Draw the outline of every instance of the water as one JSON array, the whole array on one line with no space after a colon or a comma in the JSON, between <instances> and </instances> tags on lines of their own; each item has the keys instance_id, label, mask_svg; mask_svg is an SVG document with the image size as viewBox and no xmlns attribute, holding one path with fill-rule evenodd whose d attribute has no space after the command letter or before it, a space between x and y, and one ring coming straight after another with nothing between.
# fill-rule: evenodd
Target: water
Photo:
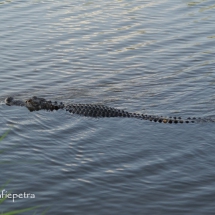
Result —
<instances>
[{"instance_id":1,"label":"water","mask_svg":"<svg viewBox=\"0 0 215 215\"><path fill-rule=\"evenodd\" d=\"M168 116L197 117L215 117L214 104L214 73L215 63L214 56L215 34L214 25L215 17L214 12L215 6L213 1L206 0L194 1L172 1L168 0L152 1L130 1L126 0L104 1L97 0L72 2L67 0L55 1L12 1L0 1L0 63L1 67L0 80L0 120L1 126L0 135L11 129L6 138L0 142L0 166L1 170L0 181L5 190L14 194L25 193L35 194L35 198L27 198L7 199L0 207L0 213L36 206L40 207L24 214L40 214L47 209L46 214L196 214L214 214L215 206L215 193L214 144L213 123L184 124L176 125L154 123L135 119L111 118L96 119L77 116L62 111L48 112L44 111L30 112L25 108L17 107L9 107L3 104L6 96L13 96L19 99L25 99L35 95L48 99L70 103L97 103L140 113Z\"/></svg>"}]
</instances>

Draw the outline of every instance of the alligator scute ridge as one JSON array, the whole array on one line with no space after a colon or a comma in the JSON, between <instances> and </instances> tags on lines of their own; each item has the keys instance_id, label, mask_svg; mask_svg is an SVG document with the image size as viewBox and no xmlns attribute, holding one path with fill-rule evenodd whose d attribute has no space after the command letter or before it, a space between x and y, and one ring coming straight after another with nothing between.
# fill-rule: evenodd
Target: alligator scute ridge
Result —
<instances>
[{"instance_id":1,"label":"alligator scute ridge","mask_svg":"<svg viewBox=\"0 0 215 215\"><path fill-rule=\"evenodd\" d=\"M131 113L123 110L110 107L104 105L88 104L75 104L65 105L61 102L56 102L49 101L43 98L39 98L35 96L33 96L25 101L17 100L16 101L13 97L9 97L5 99L5 101L6 105L11 106L22 106L26 107L31 111L47 110L50 111L56 110L63 109L70 112L70 113L91 117L118 117L137 118L139 119L162 123L190 123L210 121L211 122L215 122L215 120L210 119L196 118L191 118L183 119L180 117L166 117L150 115L147 115L135 113Z\"/></svg>"}]
</instances>

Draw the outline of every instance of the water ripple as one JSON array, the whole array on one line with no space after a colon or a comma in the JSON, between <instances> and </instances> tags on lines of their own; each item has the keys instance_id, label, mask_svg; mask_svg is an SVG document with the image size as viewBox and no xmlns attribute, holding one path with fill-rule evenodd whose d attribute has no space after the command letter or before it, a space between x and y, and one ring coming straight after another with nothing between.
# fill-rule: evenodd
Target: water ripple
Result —
<instances>
[{"instance_id":1,"label":"water ripple","mask_svg":"<svg viewBox=\"0 0 215 215\"><path fill-rule=\"evenodd\" d=\"M134 119L114 118L95 119L73 115L62 111L47 111L29 112L26 108L5 106L4 99L8 96L13 96L19 99L25 99L35 95L48 99L70 103L99 103L134 112L157 115L208 117L215 116L214 105L214 2L210 0L188 1L150 1L142 0L132 1L124 0L104 1L98 0L88 1L84 0L76 1L60 0L10 1L0 1L1 20L0 25L0 62L1 66L0 103L1 135L13 125L12 130L0 144L1 160L1 182L12 178L12 182L6 189L19 193L23 190L36 193L37 198L31 201L25 199L14 204L9 202L1 206L2 211L22 209L28 204L29 206L42 205L41 211L50 208L49 214L159 214L214 214L214 139L212 123L185 125L158 124Z\"/></svg>"}]
</instances>

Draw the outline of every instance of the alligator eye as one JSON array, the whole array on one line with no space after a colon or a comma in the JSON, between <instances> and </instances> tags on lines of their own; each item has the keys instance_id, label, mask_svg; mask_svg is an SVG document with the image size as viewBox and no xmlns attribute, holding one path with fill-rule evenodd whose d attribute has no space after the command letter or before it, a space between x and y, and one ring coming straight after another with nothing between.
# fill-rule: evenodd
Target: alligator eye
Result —
<instances>
[{"instance_id":1,"label":"alligator eye","mask_svg":"<svg viewBox=\"0 0 215 215\"><path fill-rule=\"evenodd\" d=\"M24 102L28 103L26 102L32 102L32 99L29 99Z\"/></svg>"}]
</instances>

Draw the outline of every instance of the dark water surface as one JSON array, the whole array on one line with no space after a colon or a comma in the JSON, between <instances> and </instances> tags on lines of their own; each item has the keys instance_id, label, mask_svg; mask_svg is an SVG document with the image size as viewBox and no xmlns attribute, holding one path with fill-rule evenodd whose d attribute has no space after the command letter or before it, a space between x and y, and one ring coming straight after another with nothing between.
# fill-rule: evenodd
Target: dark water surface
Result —
<instances>
[{"instance_id":1,"label":"dark water surface","mask_svg":"<svg viewBox=\"0 0 215 215\"><path fill-rule=\"evenodd\" d=\"M211 0L183 1L158 0L146 1L113 0L71 1L65 0L57 1L47 0L22 1L6 0L0 2L0 128L0 136L10 128L10 133L0 143L0 196L3 189L14 194L25 193L35 194L35 198L27 198L7 199L0 207L0 213L36 206L40 207L24 214L41 214L47 208L46 214L195 214L215 214L215 123L179 124L162 124L126 118L108 118L96 119L72 115L64 111L48 112L44 111L30 112L24 107L9 107L4 104L5 97L13 96L19 99L25 99L34 95L55 101L62 101L66 103L98 103L134 112L167 116L172 115L186 117L190 116L215 118L215 98L214 94L215 74L215 2Z\"/></svg>"}]
</instances>

